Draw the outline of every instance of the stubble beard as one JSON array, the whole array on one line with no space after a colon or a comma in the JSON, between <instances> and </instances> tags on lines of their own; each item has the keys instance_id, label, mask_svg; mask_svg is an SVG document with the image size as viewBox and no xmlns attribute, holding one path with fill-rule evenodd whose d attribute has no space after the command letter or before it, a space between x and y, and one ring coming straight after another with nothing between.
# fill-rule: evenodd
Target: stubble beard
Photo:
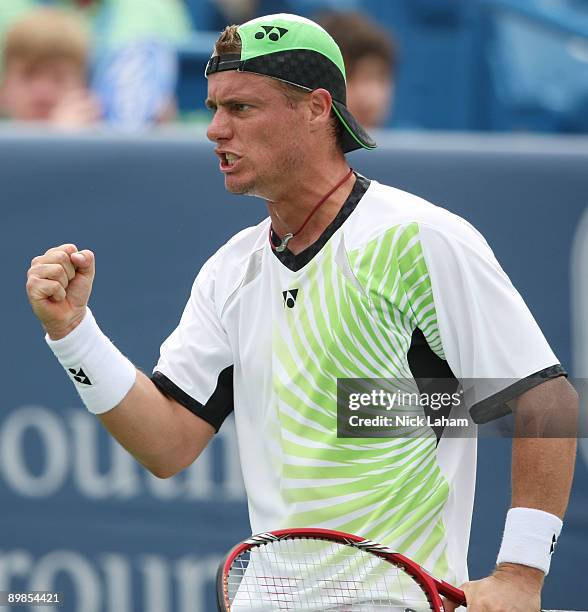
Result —
<instances>
[{"instance_id":1,"label":"stubble beard","mask_svg":"<svg viewBox=\"0 0 588 612\"><path fill-rule=\"evenodd\" d=\"M296 171L303 167L305 155L303 151L295 147L286 151L280 160L273 160L273 169L272 173L277 179L267 174L259 173L252 179L248 182L231 186L225 178L225 188L230 194L258 197L265 199L274 200L274 194L267 193L267 189L271 183L283 183L284 177L289 177L297 173Z\"/></svg>"},{"instance_id":2,"label":"stubble beard","mask_svg":"<svg viewBox=\"0 0 588 612\"><path fill-rule=\"evenodd\" d=\"M225 181L225 187L228 192L235 195L244 195L253 196L257 195L255 188L255 181L250 182L250 183L232 186Z\"/></svg>"}]
</instances>

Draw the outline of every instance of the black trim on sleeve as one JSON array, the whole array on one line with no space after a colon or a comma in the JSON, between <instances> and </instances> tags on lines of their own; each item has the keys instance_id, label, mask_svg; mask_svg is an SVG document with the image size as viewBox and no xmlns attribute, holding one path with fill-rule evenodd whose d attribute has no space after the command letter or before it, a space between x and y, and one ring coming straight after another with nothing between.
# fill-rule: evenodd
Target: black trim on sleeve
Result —
<instances>
[{"instance_id":1,"label":"black trim on sleeve","mask_svg":"<svg viewBox=\"0 0 588 612\"><path fill-rule=\"evenodd\" d=\"M173 399L197 416L204 420L215 428L217 433L224 421L234 409L233 386L233 366L231 365L223 370L218 377L217 387L205 405L202 404L187 394L161 372L154 372L151 379L157 388L165 395Z\"/></svg>"},{"instance_id":2,"label":"black trim on sleeve","mask_svg":"<svg viewBox=\"0 0 588 612\"><path fill-rule=\"evenodd\" d=\"M516 382L495 394L473 405L470 410L471 416L475 423L482 424L512 413L511 409L506 403L519 396L525 392L547 381L548 380L568 375L560 363L549 367L544 369Z\"/></svg>"}]
</instances>

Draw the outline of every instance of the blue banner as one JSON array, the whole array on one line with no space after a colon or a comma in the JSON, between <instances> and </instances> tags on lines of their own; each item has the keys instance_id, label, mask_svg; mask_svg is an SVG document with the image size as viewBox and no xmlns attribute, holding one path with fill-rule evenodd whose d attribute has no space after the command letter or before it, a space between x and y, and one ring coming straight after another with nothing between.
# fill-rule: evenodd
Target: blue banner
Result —
<instances>
[{"instance_id":1,"label":"blue banner","mask_svg":"<svg viewBox=\"0 0 588 612\"><path fill-rule=\"evenodd\" d=\"M194 136L86 138L18 137L0 135L2 202L0 213L0 254L3 264L1 358L3 389L0 416L0 591L52 590L64 592L63 612L209 612L214 610L214 577L220 557L233 544L250 533L233 425L229 420L196 464L170 480L157 480L134 461L82 407L74 389L50 353L25 297L25 274L32 257L59 243L72 242L96 252L97 273L91 305L102 328L137 366L150 373L160 345L178 321L194 277L206 258L242 227L256 223L267 214L262 201L226 194L210 144ZM572 363L572 336L588 337L588 290L576 298L575 330L571 326L572 290L581 279L585 284L588 249L570 270L573 240L588 240L588 224L578 225L586 209L588 145L531 140L523 147L520 140L428 137L390 137L377 152L353 154L355 168L370 177L415 192L466 217L482 231L533 312L557 354L568 368L588 362L579 348ZM470 554L471 576L480 577L492 570L509 501L509 440L482 440L480 446L478 487ZM588 471L580 459L567 522L545 586L544 607L585 608L584 575L587 537Z\"/></svg>"}]
</instances>

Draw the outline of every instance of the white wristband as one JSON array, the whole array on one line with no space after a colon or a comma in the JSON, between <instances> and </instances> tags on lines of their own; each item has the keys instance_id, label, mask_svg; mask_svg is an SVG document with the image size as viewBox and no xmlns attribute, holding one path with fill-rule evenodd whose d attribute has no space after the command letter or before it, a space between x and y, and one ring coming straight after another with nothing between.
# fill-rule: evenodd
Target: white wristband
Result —
<instances>
[{"instance_id":1,"label":"white wristband","mask_svg":"<svg viewBox=\"0 0 588 612\"><path fill-rule=\"evenodd\" d=\"M112 343L103 333L98 326L89 308L82 321L75 329L62 339L52 340L46 335L47 343L73 382L87 409L93 414L101 414L110 410L120 403L131 389L136 379L136 368Z\"/></svg>"},{"instance_id":2,"label":"white wristband","mask_svg":"<svg viewBox=\"0 0 588 612\"><path fill-rule=\"evenodd\" d=\"M496 563L510 562L529 566L541 570L547 575L549 571L551 557L561 531L563 523L557 516L537 509L516 507L508 510L502 543Z\"/></svg>"}]
</instances>

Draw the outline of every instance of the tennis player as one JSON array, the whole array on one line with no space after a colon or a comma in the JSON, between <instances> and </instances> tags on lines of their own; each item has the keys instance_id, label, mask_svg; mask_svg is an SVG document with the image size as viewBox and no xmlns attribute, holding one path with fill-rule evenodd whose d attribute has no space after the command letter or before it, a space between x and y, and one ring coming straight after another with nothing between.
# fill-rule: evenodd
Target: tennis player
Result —
<instances>
[{"instance_id":1,"label":"tennis player","mask_svg":"<svg viewBox=\"0 0 588 612\"><path fill-rule=\"evenodd\" d=\"M513 493L494 574L468 583L466 560L474 491L476 439L430 435L373 439L337 438L337 379L358 378L416 379L437 374L464 380L493 380L492 394L480 386L469 412L476 423L487 422L516 409L517 418L538 423L548 415L576 414L577 396L551 348L482 236L464 220L417 197L367 178L349 168L345 153L377 146L346 108L344 64L333 38L313 22L293 15L270 15L224 30L206 69L209 107L213 114L208 130L228 192L257 196L267 201L269 218L231 238L200 270L178 326L161 346L161 356L151 378L138 371L101 331L88 306L94 275L94 253L66 243L32 260L27 286L29 299L47 334L47 341L81 395L86 406L140 462L158 477L170 477L194 462L230 413L234 411L253 532L305 526L341 529L389 545L447 581L462 585L472 611L539 610L542 585L567 505L575 454L574 439L513 439Z\"/></svg>"}]
</instances>

